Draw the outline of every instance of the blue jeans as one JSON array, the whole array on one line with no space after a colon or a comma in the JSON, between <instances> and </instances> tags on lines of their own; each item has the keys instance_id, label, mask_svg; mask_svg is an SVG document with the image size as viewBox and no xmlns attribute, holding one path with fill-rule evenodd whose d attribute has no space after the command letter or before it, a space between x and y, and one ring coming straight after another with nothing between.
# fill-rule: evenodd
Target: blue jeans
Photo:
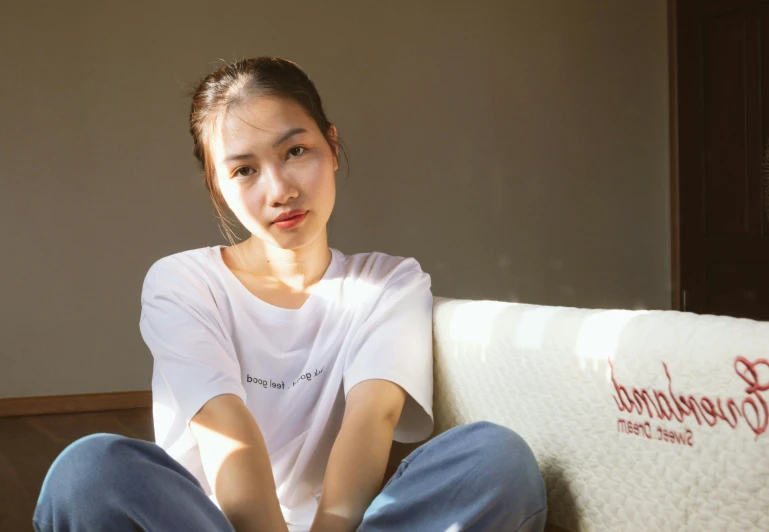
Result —
<instances>
[{"instance_id":1,"label":"blue jeans","mask_svg":"<svg viewBox=\"0 0 769 532\"><path fill-rule=\"evenodd\" d=\"M517 531L543 531L546 517L546 495L544 483L533 454L523 439L511 430L488 422L478 422L454 428L423 444L402 461L398 469L366 511L357 532L396 531L400 532ZM72 443L54 461L43 483L33 520L36 532L74 532L107 530L117 532L152 531L216 532L233 530L225 516L207 497L194 477L155 443L110 434L93 434Z\"/></svg>"}]
</instances>

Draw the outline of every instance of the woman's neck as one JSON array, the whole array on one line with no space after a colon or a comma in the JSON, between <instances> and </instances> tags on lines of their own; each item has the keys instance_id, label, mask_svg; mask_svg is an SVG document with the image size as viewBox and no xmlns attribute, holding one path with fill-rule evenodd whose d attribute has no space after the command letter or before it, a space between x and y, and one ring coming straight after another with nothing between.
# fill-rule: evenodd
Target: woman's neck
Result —
<instances>
[{"instance_id":1,"label":"woman's neck","mask_svg":"<svg viewBox=\"0 0 769 532\"><path fill-rule=\"evenodd\" d=\"M237 246L245 262L236 261L249 275L259 277L269 282L275 282L285 286L296 292L301 292L320 281L331 262L331 252L328 246L326 238L318 238L304 246L294 249L284 249L267 244L253 236Z\"/></svg>"}]
</instances>

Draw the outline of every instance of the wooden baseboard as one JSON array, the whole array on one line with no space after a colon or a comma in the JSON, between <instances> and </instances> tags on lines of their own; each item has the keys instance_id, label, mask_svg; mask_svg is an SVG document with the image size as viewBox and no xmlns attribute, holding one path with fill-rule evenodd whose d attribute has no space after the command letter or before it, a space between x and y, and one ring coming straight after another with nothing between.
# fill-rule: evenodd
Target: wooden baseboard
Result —
<instances>
[{"instance_id":1,"label":"wooden baseboard","mask_svg":"<svg viewBox=\"0 0 769 532\"><path fill-rule=\"evenodd\" d=\"M137 391L133 392L101 393L90 394L12 398L0 398L0 417L81 412L141 408L151 407L152 403L151 391Z\"/></svg>"}]
</instances>

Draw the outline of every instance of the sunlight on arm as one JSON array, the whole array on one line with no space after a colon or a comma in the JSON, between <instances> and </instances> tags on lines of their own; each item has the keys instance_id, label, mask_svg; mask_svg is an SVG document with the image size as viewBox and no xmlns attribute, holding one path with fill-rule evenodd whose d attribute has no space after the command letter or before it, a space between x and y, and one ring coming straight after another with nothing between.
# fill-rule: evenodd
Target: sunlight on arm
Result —
<instances>
[{"instance_id":1,"label":"sunlight on arm","mask_svg":"<svg viewBox=\"0 0 769 532\"><path fill-rule=\"evenodd\" d=\"M212 488L217 486L217 479L221 464L237 451L247 448L247 444L243 442L220 433L201 424L193 422L189 425L193 431L198 442L206 447L207 453L207 460L203 460L203 466L207 477L210 481Z\"/></svg>"}]
</instances>

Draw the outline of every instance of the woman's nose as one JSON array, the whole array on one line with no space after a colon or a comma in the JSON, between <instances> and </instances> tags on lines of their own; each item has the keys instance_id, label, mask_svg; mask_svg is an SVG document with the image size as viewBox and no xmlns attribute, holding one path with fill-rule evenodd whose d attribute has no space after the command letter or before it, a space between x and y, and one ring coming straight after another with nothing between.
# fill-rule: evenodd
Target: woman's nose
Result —
<instances>
[{"instance_id":1,"label":"woman's nose","mask_svg":"<svg viewBox=\"0 0 769 532\"><path fill-rule=\"evenodd\" d=\"M266 172L266 177L269 184L269 198L271 203L284 203L288 200L297 196L298 192L296 187L292 180L280 169L271 169Z\"/></svg>"}]
</instances>

